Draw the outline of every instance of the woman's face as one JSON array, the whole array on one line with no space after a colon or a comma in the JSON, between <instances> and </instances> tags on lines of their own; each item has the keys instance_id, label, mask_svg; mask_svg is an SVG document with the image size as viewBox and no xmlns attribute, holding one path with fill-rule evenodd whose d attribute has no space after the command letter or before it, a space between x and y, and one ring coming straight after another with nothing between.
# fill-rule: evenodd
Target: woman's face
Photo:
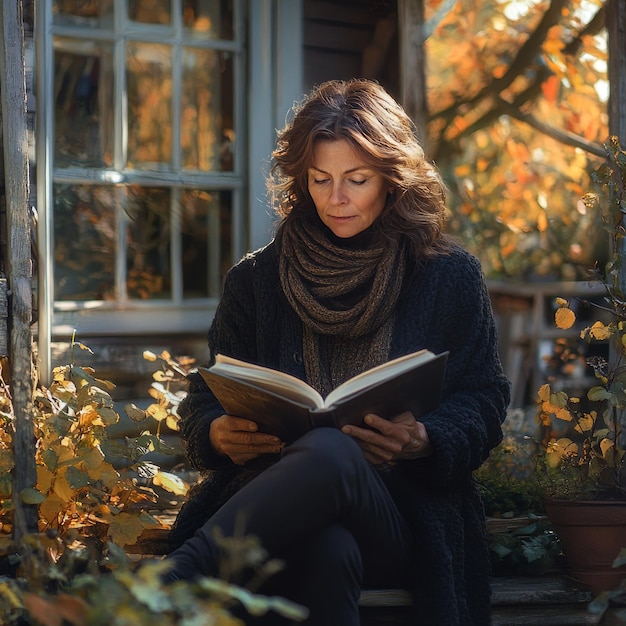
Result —
<instances>
[{"instance_id":1,"label":"woman's face","mask_svg":"<svg viewBox=\"0 0 626 626\"><path fill-rule=\"evenodd\" d=\"M347 140L323 140L316 143L313 153L313 161L308 172L308 189L322 222L338 237L343 238L353 237L369 227L381 213L390 187L381 174L364 162Z\"/></svg>"}]
</instances>

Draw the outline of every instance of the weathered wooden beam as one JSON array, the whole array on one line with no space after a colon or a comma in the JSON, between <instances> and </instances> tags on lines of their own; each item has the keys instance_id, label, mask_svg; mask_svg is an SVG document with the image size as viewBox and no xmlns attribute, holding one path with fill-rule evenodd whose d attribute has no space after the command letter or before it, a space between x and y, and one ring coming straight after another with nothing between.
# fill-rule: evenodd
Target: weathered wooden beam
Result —
<instances>
[{"instance_id":1,"label":"weathered wooden beam","mask_svg":"<svg viewBox=\"0 0 626 626\"><path fill-rule=\"evenodd\" d=\"M17 543L25 533L37 531L37 510L35 506L24 504L20 496L23 489L36 486L35 448L33 418L33 364L31 327L32 315L32 273L29 198L29 168L23 16L22 0L4 0L0 5L0 22L2 30L0 57L0 74L8 243L7 277L10 293L10 337L9 356L11 373L10 380L15 418L13 447L15 462L13 478L14 522L14 539Z\"/></svg>"},{"instance_id":2,"label":"weathered wooden beam","mask_svg":"<svg viewBox=\"0 0 626 626\"><path fill-rule=\"evenodd\" d=\"M7 357L9 353L8 346L9 343L8 338L8 284L6 278L0 276L0 359Z\"/></svg>"},{"instance_id":3,"label":"weathered wooden beam","mask_svg":"<svg viewBox=\"0 0 626 626\"><path fill-rule=\"evenodd\" d=\"M418 136L427 152L427 142L426 126L428 117L427 113L424 38L424 27L423 0L398 0L398 24L401 102L406 112L416 125Z\"/></svg>"},{"instance_id":4,"label":"weathered wooden beam","mask_svg":"<svg viewBox=\"0 0 626 626\"><path fill-rule=\"evenodd\" d=\"M608 74L610 86L609 107L609 124L610 134L619 136L623 147L626 147L626 3L622 0L609 0L606 13L606 24L609 37Z\"/></svg>"},{"instance_id":5,"label":"weathered wooden beam","mask_svg":"<svg viewBox=\"0 0 626 626\"><path fill-rule=\"evenodd\" d=\"M622 148L626 150L626 2L622 0L609 0L607 5L606 18L606 24L608 36L608 75L610 90L608 107L609 115L609 131L611 135L616 135L620 140ZM626 239L620 238L617 243L619 255L621 259L618 282L622 293L626 293ZM626 473L621 474L622 487L626 488ZM621 421L623 429L626 426L626 419L622 413ZM626 225L626 221L622 215L622 225ZM626 191L622 186L621 192Z\"/></svg>"}]
</instances>

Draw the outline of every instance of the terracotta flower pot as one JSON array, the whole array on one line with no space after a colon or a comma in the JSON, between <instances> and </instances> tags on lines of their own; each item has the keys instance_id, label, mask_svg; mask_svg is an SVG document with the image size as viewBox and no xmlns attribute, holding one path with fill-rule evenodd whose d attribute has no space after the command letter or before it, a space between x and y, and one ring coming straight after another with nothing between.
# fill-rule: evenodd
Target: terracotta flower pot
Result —
<instances>
[{"instance_id":1,"label":"terracotta flower pot","mask_svg":"<svg viewBox=\"0 0 626 626\"><path fill-rule=\"evenodd\" d=\"M622 548L626 548L626 501L574 501L551 499L546 502L546 513L557 535L561 541L568 571L572 577L589 586L595 595L618 586L621 580L626 577L626 566L613 569L612 564Z\"/></svg>"}]
</instances>

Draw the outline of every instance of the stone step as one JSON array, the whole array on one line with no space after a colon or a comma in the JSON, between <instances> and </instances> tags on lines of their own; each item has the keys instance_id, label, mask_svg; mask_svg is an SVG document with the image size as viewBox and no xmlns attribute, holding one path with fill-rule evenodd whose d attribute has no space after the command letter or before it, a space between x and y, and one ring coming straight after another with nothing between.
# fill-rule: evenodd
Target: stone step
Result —
<instances>
[{"instance_id":1,"label":"stone step","mask_svg":"<svg viewBox=\"0 0 626 626\"><path fill-rule=\"evenodd\" d=\"M598 624L598 617L588 612L585 605L556 605L552 606L511 606L494 608L492 615L492 621L491 626L568 626L582 626Z\"/></svg>"},{"instance_id":2,"label":"stone step","mask_svg":"<svg viewBox=\"0 0 626 626\"><path fill-rule=\"evenodd\" d=\"M492 606L526 605L530 604L535 605L558 604L564 605L571 604L586 604L593 599L592 592L560 573L547 577L493 577L492 582Z\"/></svg>"},{"instance_id":3,"label":"stone step","mask_svg":"<svg viewBox=\"0 0 626 626\"><path fill-rule=\"evenodd\" d=\"M593 597L590 591L559 572L541 577L493 577L492 582L493 626L515 626L519 625L546 626L579 626L597 623L597 618L587 611L587 607ZM411 596L407 591L399 589L367 589L362 592L359 604L362 610L362 626L402 626L410 624ZM159 528L144 532L136 546L126 546L127 553L138 555L157 555L167 552L167 528Z\"/></svg>"},{"instance_id":4,"label":"stone step","mask_svg":"<svg viewBox=\"0 0 626 626\"><path fill-rule=\"evenodd\" d=\"M559 573L552 576L536 578L526 577L497 577L492 580L492 626L578 626L597 624L597 617L588 612L587 607L592 598L592 593ZM411 597L406 591L390 589L363 590L360 601L363 626L408 626L411 622L410 613Z\"/></svg>"}]
</instances>

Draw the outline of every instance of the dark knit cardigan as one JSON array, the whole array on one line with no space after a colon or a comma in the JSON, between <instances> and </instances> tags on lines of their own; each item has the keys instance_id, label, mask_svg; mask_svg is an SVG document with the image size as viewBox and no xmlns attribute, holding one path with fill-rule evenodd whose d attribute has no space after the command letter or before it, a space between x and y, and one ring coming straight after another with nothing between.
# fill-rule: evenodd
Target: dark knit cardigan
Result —
<instances>
[{"instance_id":1,"label":"dark knit cardigan","mask_svg":"<svg viewBox=\"0 0 626 626\"><path fill-rule=\"evenodd\" d=\"M501 440L501 426L509 400L509 384L503 374L497 351L496 327L479 261L456 246L449 252L408 270L398 304L391 344L391 359L424 347L436 353L446 350L450 351L441 408L423 418L434 454L426 459L399 461L389 486L396 501L411 523L416 539L414 582L410 586L414 592L415 624L434 626L455 625L482 626L490 623L489 565L483 507L472 479L472 474ZM304 379L301 323L282 294L277 269L277 252L274 242L243 259L228 273L222 298L209 332L209 345L212 356L219 352L278 369ZM191 464L207 476L194 490L180 513L171 535L173 548L189 537L229 496L266 465L267 459L238 466L214 451L209 444L209 428L212 420L224 412L197 373L190 375L189 393L179 408L182 438Z\"/></svg>"}]
</instances>

